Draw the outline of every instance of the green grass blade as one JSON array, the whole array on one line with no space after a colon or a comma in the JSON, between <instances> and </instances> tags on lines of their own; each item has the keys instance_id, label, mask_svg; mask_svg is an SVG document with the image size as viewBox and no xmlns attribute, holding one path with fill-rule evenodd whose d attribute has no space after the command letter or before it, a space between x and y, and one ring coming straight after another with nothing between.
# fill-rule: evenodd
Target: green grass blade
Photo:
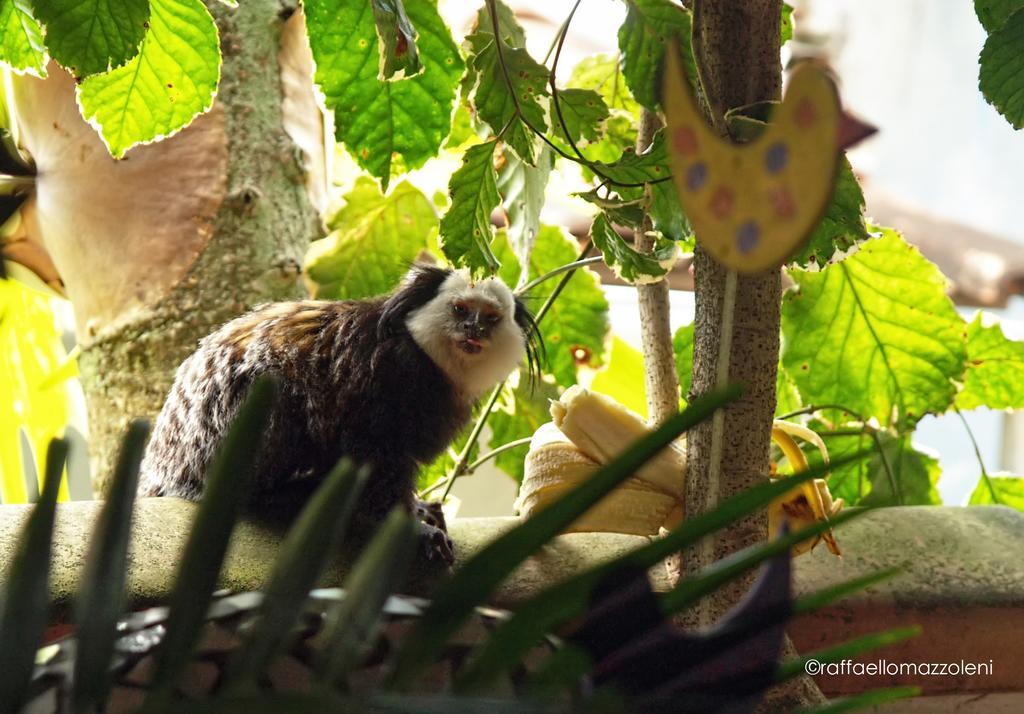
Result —
<instances>
[{"instance_id":1,"label":"green grass blade","mask_svg":"<svg viewBox=\"0 0 1024 714\"><path fill-rule=\"evenodd\" d=\"M268 378L259 378L252 386L212 465L194 523L177 571L176 583L170 597L170 609L164 639L158 651L150 699L158 702L169 694L174 681L187 663L200 632L220 571L230 538L254 464L263 431L268 421L277 393L276 383Z\"/></svg>"},{"instance_id":2,"label":"green grass blade","mask_svg":"<svg viewBox=\"0 0 1024 714\"><path fill-rule=\"evenodd\" d=\"M398 653L389 685L400 689L408 686L418 671L430 664L441 650L448 637L455 632L476 605L480 604L515 567L564 529L682 433L710 416L717 409L736 399L742 393L739 387L734 386L699 397L683 412L670 418L656 430L635 442L630 448L564 497L498 538L484 548L436 590L432 604Z\"/></svg>"},{"instance_id":3,"label":"green grass blade","mask_svg":"<svg viewBox=\"0 0 1024 714\"><path fill-rule=\"evenodd\" d=\"M797 710L794 714L840 714L865 709L901 699L917 696L921 693L921 688L913 686L907 686L873 690L831 701L821 705Z\"/></svg>"},{"instance_id":4,"label":"green grass blade","mask_svg":"<svg viewBox=\"0 0 1024 714\"><path fill-rule=\"evenodd\" d=\"M48 582L57 497L67 453L67 443L59 438L50 442L47 453L43 490L20 536L16 552L6 575L6 584L0 600L0 712L18 712L23 704L34 667L36 651L40 645L46 626L50 599Z\"/></svg>"},{"instance_id":5,"label":"green grass blade","mask_svg":"<svg viewBox=\"0 0 1024 714\"><path fill-rule=\"evenodd\" d=\"M417 545L418 531L416 521L399 507L391 512L353 568L345 583L345 597L328 611L322 660L318 663L317 678L327 686L331 686L342 678L360 659L375 633L385 601L406 576Z\"/></svg>"},{"instance_id":6,"label":"green grass blade","mask_svg":"<svg viewBox=\"0 0 1024 714\"><path fill-rule=\"evenodd\" d=\"M871 586L889 579L903 572L903 567L894 567L842 582L837 585L796 599L793 604L793 614L798 615L813 612L831 603L854 593L862 591Z\"/></svg>"},{"instance_id":7,"label":"green grass blade","mask_svg":"<svg viewBox=\"0 0 1024 714\"><path fill-rule=\"evenodd\" d=\"M256 624L230 662L222 687L226 696L238 695L255 689L257 679L283 644L302 611L301 607L332 553L337 554L341 541L369 474L368 467L358 468L348 459L341 459L317 490L284 540L257 616Z\"/></svg>"},{"instance_id":8,"label":"green grass blade","mask_svg":"<svg viewBox=\"0 0 1024 714\"><path fill-rule=\"evenodd\" d=\"M776 675L776 681L782 682L805 673L807 662L812 660L822 663L833 663L854 657L865 652L889 646L917 636L922 632L920 626L900 627L859 637L782 663Z\"/></svg>"},{"instance_id":9,"label":"green grass blade","mask_svg":"<svg viewBox=\"0 0 1024 714\"><path fill-rule=\"evenodd\" d=\"M713 510L686 521L665 536L605 564L565 580L547 589L519 607L510 619L499 626L474 659L467 664L456 683L458 689L475 689L483 687L501 672L518 663L527 651L544 635L581 614L588 605L592 589L615 570L626 567L648 569L671 555L691 546L708 535L761 508L799 484L822 476L830 469L860 460L872 452L866 452L835 461L831 466L819 466L797 475L758 485L727 500Z\"/></svg>"},{"instance_id":10,"label":"green grass blade","mask_svg":"<svg viewBox=\"0 0 1024 714\"><path fill-rule=\"evenodd\" d=\"M695 576L681 580L677 586L660 597L661 611L667 615L677 613L693 605L703 597L770 558L788 551L792 547L823 532L867 513L870 509L859 509L840 513L827 522L816 522L804 528L736 552L708 566Z\"/></svg>"},{"instance_id":11,"label":"green grass blade","mask_svg":"<svg viewBox=\"0 0 1024 714\"><path fill-rule=\"evenodd\" d=\"M123 607L128 547L131 535L131 522L141 462L149 429L147 421L137 420L132 422L124 438L109 492L93 534L74 609L78 629L71 704L72 711L83 712L105 700L110 685L109 668L117 634L116 623Z\"/></svg>"}]
</instances>

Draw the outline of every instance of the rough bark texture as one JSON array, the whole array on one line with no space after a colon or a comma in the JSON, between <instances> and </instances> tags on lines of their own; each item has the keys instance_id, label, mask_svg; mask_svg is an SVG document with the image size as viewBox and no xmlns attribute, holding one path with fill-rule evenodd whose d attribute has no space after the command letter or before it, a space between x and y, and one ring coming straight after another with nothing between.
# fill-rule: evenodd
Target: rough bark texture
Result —
<instances>
[{"instance_id":1,"label":"rough bark texture","mask_svg":"<svg viewBox=\"0 0 1024 714\"><path fill-rule=\"evenodd\" d=\"M728 361L728 381L746 386L743 398L724 410L720 455L713 452L715 422L707 421L689 434L685 518L693 517L714 507L717 503L763 481L769 473L771 427L776 403L776 376L779 355L781 276L779 269L756 274L737 276L732 324L732 343ZM728 109L760 101L781 99L780 26L781 0L697 0L694 9L693 42L710 119L720 134L725 134L724 114ZM695 291L696 303L693 377L690 398L706 393L716 386L729 272L698 247L695 256ZM684 573L692 574L742 548L766 540L768 516L763 511L733 524L683 556ZM790 711L799 706L825 700L810 677L801 677L773 690L763 706L763 711ZM716 621L741 598L756 574L752 573L702 601L693 618L700 625ZM782 657L796 655L787 637Z\"/></svg>"},{"instance_id":2,"label":"rough bark texture","mask_svg":"<svg viewBox=\"0 0 1024 714\"><path fill-rule=\"evenodd\" d=\"M675 366L670 319L669 286L667 279L655 283L637 286L639 307L649 424L658 425L679 410L679 383ZM643 108L638 133L636 148L638 154L646 150L650 145L661 122L654 112ZM646 234L651 228L651 222L648 216L640 229L634 232L634 241L636 249L643 252L652 252L655 242Z\"/></svg>"},{"instance_id":3,"label":"rough bark texture","mask_svg":"<svg viewBox=\"0 0 1024 714\"><path fill-rule=\"evenodd\" d=\"M774 409L780 321L780 272L776 270L738 278L728 373L729 381L747 387L742 399L725 409L720 482L710 483L712 467L712 421L706 422L690 433L685 516L692 517L707 510L720 501L762 481L769 473L770 432ZM729 108L765 100L778 100L782 91L779 38L780 0L722 0L696 3L693 41L704 88L715 126L724 134L723 113ZM696 305L692 397L710 392L716 385L727 271L698 247L695 258ZM739 549L765 539L768 526L765 513L741 521L715 537L709 548L697 549L685 557L685 570L691 573ZM739 581L706 602L701 621L714 622L749 586L749 579Z\"/></svg>"},{"instance_id":4,"label":"rough bark texture","mask_svg":"<svg viewBox=\"0 0 1024 714\"><path fill-rule=\"evenodd\" d=\"M208 243L184 277L161 299L132 314L131 319L83 340L79 363L88 402L94 490L104 491L117 445L130 418L157 414L179 364L194 348L197 341L216 326L259 303L301 295L300 266L306 247L320 232L319 220L306 195L298 151L283 129L281 112L282 92L277 57L284 20L292 9L275 0L248 0L232 10L213 0L208 3L220 29L223 64L217 107L223 112L228 159L226 196L214 219ZM168 141L188 140L184 133Z\"/></svg>"}]
</instances>

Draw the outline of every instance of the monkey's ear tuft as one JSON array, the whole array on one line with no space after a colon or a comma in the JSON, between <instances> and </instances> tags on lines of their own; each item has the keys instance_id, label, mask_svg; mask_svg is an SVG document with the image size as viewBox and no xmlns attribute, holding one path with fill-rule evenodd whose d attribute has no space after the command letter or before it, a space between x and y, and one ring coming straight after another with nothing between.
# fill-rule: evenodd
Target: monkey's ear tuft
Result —
<instances>
[{"instance_id":1,"label":"monkey's ear tuft","mask_svg":"<svg viewBox=\"0 0 1024 714\"><path fill-rule=\"evenodd\" d=\"M532 314L521 298L517 296L515 300L514 320L523 333L525 340L527 374L531 388L539 381L541 373L542 363L546 361L546 348L538 325Z\"/></svg>"},{"instance_id":2,"label":"monkey's ear tuft","mask_svg":"<svg viewBox=\"0 0 1024 714\"><path fill-rule=\"evenodd\" d=\"M421 263L413 265L394 292L385 300L377 328L377 338L381 341L401 332L404 327L404 322L409 313L426 304L438 294L442 285L452 272L451 270Z\"/></svg>"}]
</instances>

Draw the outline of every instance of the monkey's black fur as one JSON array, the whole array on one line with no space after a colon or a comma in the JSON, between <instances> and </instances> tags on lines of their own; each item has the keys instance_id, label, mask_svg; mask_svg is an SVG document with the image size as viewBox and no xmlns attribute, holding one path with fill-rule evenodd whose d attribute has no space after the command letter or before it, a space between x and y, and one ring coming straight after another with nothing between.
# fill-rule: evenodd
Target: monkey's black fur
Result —
<instances>
[{"instance_id":1,"label":"monkey's black fur","mask_svg":"<svg viewBox=\"0 0 1024 714\"><path fill-rule=\"evenodd\" d=\"M202 494L203 480L216 449L253 380L262 373L277 376L282 387L259 451L247 505L259 513L311 490L343 455L371 466L372 471L357 512L363 521L379 522L391 508L401 502L414 512L414 482L420 465L427 464L443 452L470 418L474 399L459 392L450 379L410 335L405 323L410 314L436 297L451 271L429 266L416 266L400 288L387 297L360 301L306 301L266 305L228 323L201 341L198 349L179 368L173 388L156 423L143 464L140 494L178 496L196 500ZM537 339L536 324L518 300L514 317L529 345ZM538 350L532 345L528 350L532 366Z\"/></svg>"}]
</instances>

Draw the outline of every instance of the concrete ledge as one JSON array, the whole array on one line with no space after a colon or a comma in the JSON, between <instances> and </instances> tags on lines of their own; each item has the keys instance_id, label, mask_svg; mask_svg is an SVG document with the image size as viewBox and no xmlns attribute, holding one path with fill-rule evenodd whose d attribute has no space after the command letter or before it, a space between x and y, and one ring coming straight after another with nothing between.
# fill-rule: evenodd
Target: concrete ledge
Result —
<instances>
[{"instance_id":1,"label":"concrete ledge","mask_svg":"<svg viewBox=\"0 0 1024 714\"><path fill-rule=\"evenodd\" d=\"M799 651L808 652L858 636L893 627L920 625L923 631L919 637L858 659L865 662L883 659L893 663L991 663L991 675L924 676L905 675L865 677L851 674L815 677L826 694L854 693L866 688L912 684L922 687L925 694L1024 692L1024 514L1001 506L964 508L938 507L910 507L879 510L851 523L838 534L845 555L841 561L830 557L822 548L795 561L795 582L798 593L813 592L838 582L896 566L905 568L898 577L814 614L795 620L789 631Z\"/></svg>"},{"instance_id":2,"label":"concrete ledge","mask_svg":"<svg viewBox=\"0 0 1024 714\"><path fill-rule=\"evenodd\" d=\"M790 632L798 649L806 652L889 627L920 623L925 633L917 639L862 658L865 662L883 658L890 662L992 662L992 675L958 676L818 676L817 682L828 695L899 684L917 684L930 694L986 694L1024 691L1024 514L1002 507L959 508L914 507L879 510L851 523L838 533L845 557L836 559L821 548L796 560L795 589L800 595L885 568L902 565L905 571L896 578L793 623ZM168 593L195 511L195 504L175 499L141 499L137 506L128 578L131 607L140 607L160 601ZM553 582L642 545L645 538L615 534L572 534L560 537L523 565L495 594L494 604L512 607ZM96 502L63 503L58 510L51 589L55 617L61 620L74 593L100 504ZM275 559L280 535L273 527L246 521L237 526L221 578L223 587L239 590L260 588ZM457 519L451 528L460 563L517 521L513 519ZM0 506L0 572L5 572L30 506ZM324 585L339 584L346 569L342 558L325 573ZM414 590L427 591L432 574L422 572L414 575ZM657 589L669 587L661 567L650 573Z\"/></svg>"}]
</instances>

